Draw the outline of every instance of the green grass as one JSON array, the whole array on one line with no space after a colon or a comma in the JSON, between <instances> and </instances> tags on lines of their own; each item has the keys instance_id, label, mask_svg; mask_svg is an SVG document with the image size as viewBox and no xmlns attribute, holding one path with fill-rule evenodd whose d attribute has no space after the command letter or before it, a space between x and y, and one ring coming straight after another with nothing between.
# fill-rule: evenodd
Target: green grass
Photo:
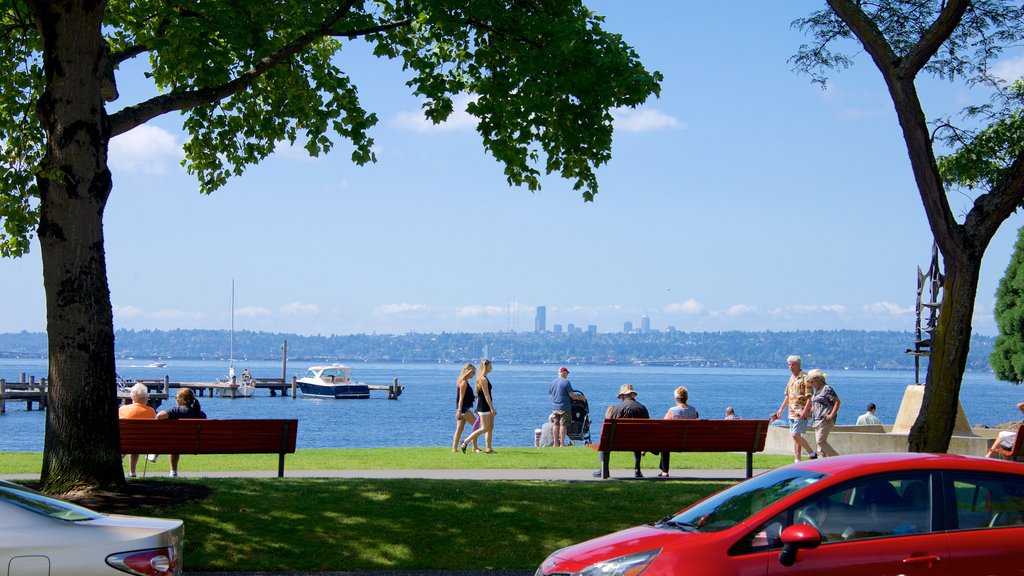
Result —
<instances>
[{"instance_id":1,"label":"green grass","mask_svg":"<svg viewBox=\"0 0 1024 576\"><path fill-rule=\"evenodd\" d=\"M585 447L551 448L499 448L496 454L452 453L446 447L416 447L412 448L338 449L318 449L300 450L285 457L286 476L288 470L464 469L597 469L597 452ZM183 455L178 468L183 472L234 471L277 471L277 455ZM745 465L745 455L732 453L676 453L672 459L672 469L742 469ZM0 474L36 474L41 470L42 453L0 452ZM789 463L792 457L781 455L754 454L754 468L775 468ZM616 468L632 468L632 457L625 452L612 455L611 465ZM156 464L148 464L147 472L167 472L169 459L163 455ZM657 456L648 454L644 459L644 468L657 469Z\"/></svg>"},{"instance_id":2,"label":"green grass","mask_svg":"<svg viewBox=\"0 0 1024 576\"><path fill-rule=\"evenodd\" d=\"M185 502L167 509L147 510L141 514L184 519L186 528L185 569L189 571L261 571L513 569L534 569L551 551L626 527L652 522L732 483L726 482L675 481L667 482L514 482L449 480L265 479L231 479L181 480L210 486L214 492L202 502Z\"/></svg>"}]
</instances>

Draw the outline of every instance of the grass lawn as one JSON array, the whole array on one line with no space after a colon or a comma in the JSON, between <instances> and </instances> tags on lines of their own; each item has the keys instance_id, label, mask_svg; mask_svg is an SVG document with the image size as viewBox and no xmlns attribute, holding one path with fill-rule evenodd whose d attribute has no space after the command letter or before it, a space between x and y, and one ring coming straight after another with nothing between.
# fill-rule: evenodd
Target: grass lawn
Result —
<instances>
[{"instance_id":1,"label":"grass lawn","mask_svg":"<svg viewBox=\"0 0 1024 576\"><path fill-rule=\"evenodd\" d=\"M496 454L452 453L445 447L346 449L316 449L300 450L285 457L285 471L292 470L459 469L598 469L597 452L585 447L547 448L524 447L498 448ZM221 471L277 471L277 455L183 455L179 467L182 472ZM672 459L672 469L744 469L746 455L734 453L676 453ZM39 474L42 461L42 453L0 452L0 474ZM754 468L775 468L791 462L791 456L754 454ZM632 468L632 458L626 453L614 454L611 461L615 468ZM167 472L169 459L163 455L156 464L148 464L147 472ZM658 457L650 454L644 457L644 468L657 469Z\"/></svg>"},{"instance_id":2,"label":"grass lawn","mask_svg":"<svg viewBox=\"0 0 1024 576\"><path fill-rule=\"evenodd\" d=\"M131 513L184 519L186 528L185 567L187 571L296 571L450 569L532 569L556 549L623 528L654 521L732 483L692 481L652 482L522 482L453 480L263 479L226 479L178 480L210 487L213 493L204 500Z\"/></svg>"},{"instance_id":3,"label":"grass lawn","mask_svg":"<svg viewBox=\"0 0 1024 576\"><path fill-rule=\"evenodd\" d=\"M162 507L147 504L121 511L131 514L182 518L186 525L185 568L189 571L265 571L532 569L556 549L620 529L656 520L733 483L705 481L630 482L471 481L458 479L458 469L597 469L597 454L589 448L499 448L497 455L451 453L447 447L301 450L285 458L287 470L453 469L451 480L396 479L220 478L133 481L132 485L170 486L186 484L209 488L209 496ZM277 455L183 456L179 467L183 472L277 470ZM743 469L744 454L699 453L673 455L673 469L708 468ZM0 453L0 473L39 474L41 453ZM756 468L773 468L789 463L789 456L757 454L753 460ZM147 466L149 475L167 470L168 458ZM612 462L617 467L631 467L629 454L616 454ZM647 455L644 468L656 469L657 456Z\"/></svg>"}]
</instances>

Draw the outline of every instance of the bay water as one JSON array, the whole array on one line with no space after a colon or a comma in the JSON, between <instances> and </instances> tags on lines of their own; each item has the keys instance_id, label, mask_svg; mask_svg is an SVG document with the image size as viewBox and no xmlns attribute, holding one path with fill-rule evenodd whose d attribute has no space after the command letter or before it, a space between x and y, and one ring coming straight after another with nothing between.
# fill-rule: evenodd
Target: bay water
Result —
<instances>
[{"instance_id":1,"label":"bay water","mask_svg":"<svg viewBox=\"0 0 1024 576\"><path fill-rule=\"evenodd\" d=\"M455 382L462 364L414 363L352 363L352 378L371 384L389 385L395 377L406 390L398 400L388 400L384 391L372 391L370 400L341 400L272 396L265 389L246 399L200 397L203 409L210 418L298 418L298 448L348 448L450 446L455 426ZM639 393L637 400L647 405L652 417L661 418L673 402L673 390L680 385L688 387L691 405L698 409L702 418L721 418L730 404L741 417L765 418L779 407L789 373L783 357L778 369L746 369L624 365L569 365L571 383L588 397L593 422L591 430L596 441L606 407L617 403L616 395L620 385L630 382ZM535 429L540 427L552 409L547 391L558 365L496 364L490 376L496 410L494 447L532 446ZM914 371L835 371L825 373L842 400L838 424L853 424L868 402L877 403L879 417L888 425L895 419L905 388L914 382ZM997 380L991 372L967 372L961 392L961 403L971 425L992 425L1021 419L1015 404L1024 399L1024 389ZM228 367L225 361L167 359L165 368L148 367L149 360L118 360L117 373L124 379L169 377L173 382L212 382L227 375ZM8 402L6 414L0 415L0 452L43 450L44 412L26 411L24 402ZM32 359L0 359L0 378L17 382L22 373L39 379L47 374L46 358ZM281 377L281 361L242 361L235 364L237 374L247 367L256 377ZM289 361L287 379L305 374L308 364Z\"/></svg>"}]
</instances>

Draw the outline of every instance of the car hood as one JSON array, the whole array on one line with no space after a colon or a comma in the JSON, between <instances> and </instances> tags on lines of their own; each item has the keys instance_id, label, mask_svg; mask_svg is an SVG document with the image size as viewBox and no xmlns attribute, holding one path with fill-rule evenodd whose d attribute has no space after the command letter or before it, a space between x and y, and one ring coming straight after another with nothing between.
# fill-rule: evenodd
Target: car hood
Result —
<instances>
[{"instance_id":1,"label":"car hood","mask_svg":"<svg viewBox=\"0 0 1024 576\"><path fill-rule=\"evenodd\" d=\"M603 536L574 545L555 552L544 564L545 572L550 572L550 567L558 566L558 571L575 571L598 562L634 553L655 549L677 546L692 539L707 538L706 534L686 532L670 529L657 528L648 525L631 528ZM550 561L556 561L553 566Z\"/></svg>"}]
</instances>

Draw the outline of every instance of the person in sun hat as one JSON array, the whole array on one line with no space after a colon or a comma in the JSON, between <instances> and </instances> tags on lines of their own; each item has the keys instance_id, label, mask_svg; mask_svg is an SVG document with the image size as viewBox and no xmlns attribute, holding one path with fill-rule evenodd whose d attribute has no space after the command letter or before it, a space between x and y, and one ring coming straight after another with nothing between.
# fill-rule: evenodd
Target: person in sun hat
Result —
<instances>
[{"instance_id":1,"label":"person in sun hat","mask_svg":"<svg viewBox=\"0 0 1024 576\"><path fill-rule=\"evenodd\" d=\"M568 378L569 370L564 366L559 368L558 375L551 383L549 387L549 393L553 406L552 413L555 417L552 433L555 447L564 446L566 436L571 420L572 399L582 399L584 396L574 390Z\"/></svg>"},{"instance_id":2,"label":"person in sun hat","mask_svg":"<svg viewBox=\"0 0 1024 576\"><path fill-rule=\"evenodd\" d=\"M620 404L614 407L608 417L612 419L629 418L650 418L649 413L647 408L641 402L636 401L637 393L631 384L623 384L620 388L617 396L620 400ZM642 478L641 465L642 452L635 451L634 455L635 471L634 476L637 478Z\"/></svg>"}]
</instances>

